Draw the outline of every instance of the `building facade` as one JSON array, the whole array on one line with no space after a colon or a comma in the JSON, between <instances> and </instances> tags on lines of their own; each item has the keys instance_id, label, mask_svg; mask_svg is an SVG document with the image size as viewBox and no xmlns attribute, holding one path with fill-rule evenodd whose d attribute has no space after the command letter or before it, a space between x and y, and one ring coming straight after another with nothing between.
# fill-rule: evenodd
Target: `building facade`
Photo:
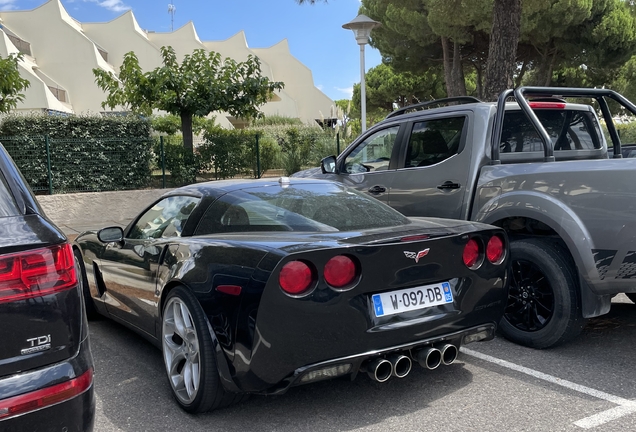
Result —
<instances>
[{"instance_id":1,"label":"building facade","mask_svg":"<svg viewBox=\"0 0 636 432\"><path fill-rule=\"evenodd\" d=\"M51 0L32 10L0 12L0 57L19 52L25 54L19 65L20 75L31 82L24 99L16 108L21 111L39 111L74 114L107 113L101 106L107 95L96 85L93 68L117 73L126 52L134 51L143 70L149 71L162 65L160 50L161 46L172 46L180 60L197 48L220 53L222 57L244 62L250 54L260 58L262 74L274 81L282 81L286 86L260 109L266 115L278 115L300 119L307 124L330 118L334 103L314 85L311 71L291 54L286 39L269 48L249 48L243 31L223 41L201 41L192 22L172 32L160 33L142 29L138 24L131 10L109 22L97 23L80 23L69 15L59 0ZM214 113L218 123L225 127L240 127L243 121L222 113Z\"/></svg>"}]
</instances>

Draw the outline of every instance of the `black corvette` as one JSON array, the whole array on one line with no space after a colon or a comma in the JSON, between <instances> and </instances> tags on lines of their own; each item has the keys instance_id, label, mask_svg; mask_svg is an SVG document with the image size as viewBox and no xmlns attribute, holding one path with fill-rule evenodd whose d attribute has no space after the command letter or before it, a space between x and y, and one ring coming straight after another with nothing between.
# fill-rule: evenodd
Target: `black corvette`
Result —
<instances>
[{"instance_id":1,"label":"black corvette","mask_svg":"<svg viewBox=\"0 0 636 432\"><path fill-rule=\"evenodd\" d=\"M506 302L508 240L503 230L491 226L461 221L405 217L380 202L329 181L281 178L277 181L227 181L193 185L171 191L139 215L126 229L113 227L82 234L76 240L84 266L83 279L88 312L103 314L137 331L162 349L166 370L176 400L188 412L200 412L227 405L249 393L280 394L292 386L344 375L354 378L361 370L379 382L408 375L413 360L429 369L454 362L461 344L492 339Z\"/></svg>"}]
</instances>

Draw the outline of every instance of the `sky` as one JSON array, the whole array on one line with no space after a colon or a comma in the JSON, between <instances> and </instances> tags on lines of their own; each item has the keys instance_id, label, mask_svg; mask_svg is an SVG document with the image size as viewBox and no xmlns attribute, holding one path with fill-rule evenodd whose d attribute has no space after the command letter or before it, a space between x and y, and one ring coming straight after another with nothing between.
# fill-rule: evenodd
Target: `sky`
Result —
<instances>
[{"instance_id":1,"label":"sky","mask_svg":"<svg viewBox=\"0 0 636 432\"><path fill-rule=\"evenodd\" d=\"M295 0L171 0L175 8L174 19L174 30L192 20L201 41L224 40L244 30L249 48L267 48L287 38L292 54L312 71L315 85L333 100L351 98L353 84L360 82L360 52L352 31L343 29L342 25L357 17L360 0L329 0L325 3L318 0L316 4L298 5ZM61 0L65 8L72 17L81 22L103 22L110 21L128 10L132 10L141 28L158 32L169 32L171 28L171 16L168 11L169 0ZM45 0L0 0L0 10L26 10L35 8L46 2ZM366 70L381 63L380 52L366 45Z\"/></svg>"}]
</instances>

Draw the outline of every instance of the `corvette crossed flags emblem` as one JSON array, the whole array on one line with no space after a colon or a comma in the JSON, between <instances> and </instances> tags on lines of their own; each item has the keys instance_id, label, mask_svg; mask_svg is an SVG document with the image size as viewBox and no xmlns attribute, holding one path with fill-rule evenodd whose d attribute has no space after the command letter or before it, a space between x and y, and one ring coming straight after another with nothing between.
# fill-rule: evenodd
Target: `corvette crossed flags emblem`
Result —
<instances>
[{"instance_id":1,"label":"corvette crossed flags emblem","mask_svg":"<svg viewBox=\"0 0 636 432\"><path fill-rule=\"evenodd\" d=\"M422 258L429 254L430 248L427 248L427 249L417 252L404 251L403 253L407 258L414 259L416 263L418 263L420 258Z\"/></svg>"}]
</instances>

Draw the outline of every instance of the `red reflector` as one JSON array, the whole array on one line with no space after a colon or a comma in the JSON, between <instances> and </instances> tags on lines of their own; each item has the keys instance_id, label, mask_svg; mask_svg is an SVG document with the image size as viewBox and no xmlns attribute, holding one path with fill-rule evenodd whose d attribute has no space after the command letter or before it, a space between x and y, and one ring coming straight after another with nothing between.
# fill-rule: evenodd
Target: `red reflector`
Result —
<instances>
[{"instance_id":1,"label":"red reflector","mask_svg":"<svg viewBox=\"0 0 636 432\"><path fill-rule=\"evenodd\" d=\"M312 269L305 263L301 261L291 261L283 266L279 275L279 283L282 289L289 294L296 295L302 294L310 288L314 278Z\"/></svg>"},{"instance_id":2,"label":"red reflector","mask_svg":"<svg viewBox=\"0 0 636 432\"><path fill-rule=\"evenodd\" d=\"M478 242L474 239L470 239L466 245L463 252L463 261L466 266L470 268L474 267L478 261L479 257L479 246Z\"/></svg>"},{"instance_id":3,"label":"red reflector","mask_svg":"<svg viewBox=\"0 0 636 432\"><path fill-rule=\"evenodd\" d=\"M93 379L93 370L89 369L82 375L74 379L56 385L6 399L0 401L0 420L23 414L49 406L68 400L85 392L91 386Z\"/></svg>"},{"instance_id":4,"label":"red reflector","mask_svg":"<svg viewBox=\"0 0 636 432\"><path fill-rule=\"evenodd\" d=\"M327 283L334 288L342 288L352 283L356 277L356 266L354 262L350 257L344 255L340 255L330 259L325 266L324 271L324 276Z\"/></svg>"},{"instance_id":5,"label":"red reflector","mask_svg":"<svg viewBox=\"0 0 636 432\"><path fill-rule=\"evenodd\" d=\"M499 263L502 258L504 254L504 245L503 241L500 237L495 235L489 241L486 249L486 253L488 260L492 263Z\"/></svg>"},{"instance_id":6,"label":"red reflector","mask_svg":"<svg viewBox=\"0 0 636 432\"><path fill-rule=\"evenodd\" d=\"M565 109L566 105L565 103L555 102L530 102L529 104L530 108L535 109Z\"/></svg>"},{"instance_id":7,"label":"red reflector","mask_svg":"<svg viewBox=\"0 0 636 432\"><path fill-rule=\"evenodd\" d=\"M71 245L65 242L65 244L0 256L0 303L12 302L50 294L71 288L77 285L77 276L75 270L74 257Z\"/></svg>"},{"instance_id":8,"label":"red reflector","mask_svg":"<svg viewBox=\"0 0 636 432\"><path fill-rule=\"evenodd\" d=\"M220 285L216 287L216 291L227 294L235 296L239 296L241 294L242 288L241 286L233 285Z\"/></svg>"}]
</instances>

